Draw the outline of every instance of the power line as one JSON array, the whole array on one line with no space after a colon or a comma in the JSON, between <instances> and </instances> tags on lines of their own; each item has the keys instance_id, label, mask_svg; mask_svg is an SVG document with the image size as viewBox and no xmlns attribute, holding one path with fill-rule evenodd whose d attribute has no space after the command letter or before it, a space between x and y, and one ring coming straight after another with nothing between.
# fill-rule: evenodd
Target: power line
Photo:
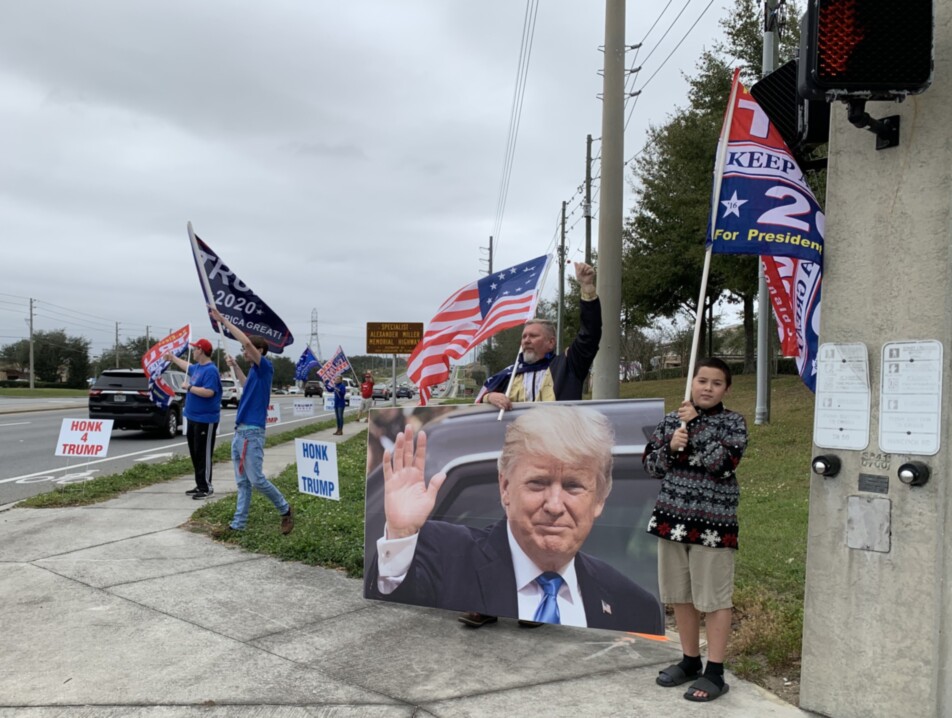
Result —
<instances>
[{"instance_id":1,"label":"power line","mask_svg":"<svg viewBox=\"0 0 952 718\"><path fill-rule=\"evenodd\" d=\"M495 218L491 234L495 239L497 252L501 239L501 228L506 205L521 117L522 107L538 9L538 0L527 0L521 44L517 69L506 149Z\"/></svg>"}]
</instances>

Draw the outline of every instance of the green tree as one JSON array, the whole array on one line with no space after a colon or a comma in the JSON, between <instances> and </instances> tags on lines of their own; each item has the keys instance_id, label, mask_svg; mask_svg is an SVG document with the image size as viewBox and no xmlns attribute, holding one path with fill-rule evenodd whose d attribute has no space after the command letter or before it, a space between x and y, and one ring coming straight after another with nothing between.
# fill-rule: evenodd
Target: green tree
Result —
<instances>
[{"instance_id":1,"label":"green tree","mask_svg":"<svg viewBox=\"0 0 952 718\"><path fill-rule=\"evenodd\" d=\"M89 373L89 341L81 337L68 336L63 329L48 331L35 331L33 335L33 347L35 380L52 383L64 383L71 387L78 388L84 387ZM2 347L0 351L0 358L13 365L21 372L29 372L30 362L30 340L24 339Z\"/></svg>"},{"instance_id":2,"label":"green tree","mask_svg":"<svg viewBox=\"0 0 952 718\"><path fill-rule=\"evenodd\" d=\"M730 17L721 23L725 31L725 41L715 43L713 50L702 53L695 76L689 78L688 108L676 110L665 125L651 128L645 152L635 161L634 183L638 204L627 224L624 248L623 315L632 327L646 326L657 318L684 316L692 319L722 296L744 306L745 362L752 371L754 362L754 298L758 289L757 257L713 257L705 307L697 307L704 252L703 243L709 218L715 150L729 94L732 69L740 66L742 79L748 87L762 74L762 6L751 0L736 0ZM797 9L795 2L780 6L787 30L781 38L781 57L790 57L798 42ZM701 352L705 348L704 332L711 330L702 323Z\"/></svg>"}]
</instances>

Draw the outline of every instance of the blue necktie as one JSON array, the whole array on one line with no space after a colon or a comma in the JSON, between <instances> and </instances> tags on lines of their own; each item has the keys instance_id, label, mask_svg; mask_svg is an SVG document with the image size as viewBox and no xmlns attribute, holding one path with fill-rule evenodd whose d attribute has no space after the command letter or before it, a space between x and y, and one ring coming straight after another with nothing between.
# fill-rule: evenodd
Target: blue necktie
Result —
<instances>
[{"instance_id":1,"label":"blue necktie","mask_svg":"<svg viewBox=\"0 0 952 718\"><path fill-rule=\"evenodd\" d=\"M545 572L535 579L545 593L535 613L533 621L560 624L560 614L557 601L557 596L559 589L563 583L563 578L557 572Z\"/></svg>"}]
</instances>

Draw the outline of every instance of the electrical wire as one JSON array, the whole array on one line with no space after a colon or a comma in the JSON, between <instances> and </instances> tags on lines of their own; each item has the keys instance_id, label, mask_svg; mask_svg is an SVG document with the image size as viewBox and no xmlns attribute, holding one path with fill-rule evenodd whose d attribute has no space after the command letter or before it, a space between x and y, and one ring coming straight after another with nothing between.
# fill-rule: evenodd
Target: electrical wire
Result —
<instances>
[{"instance_id":1,"label":"electrical wire","mask_svg":"<svg viewBox=\"0 0 952 718\"><path fill-rule=\"evenodd\" d=\"M502 227L514 161L530 59L538 9L538 0L527 0L521 44L517 69L506 149L492 234L495 242L494 252L498 253L501 239Z\"/></svg>"}]
</instances>

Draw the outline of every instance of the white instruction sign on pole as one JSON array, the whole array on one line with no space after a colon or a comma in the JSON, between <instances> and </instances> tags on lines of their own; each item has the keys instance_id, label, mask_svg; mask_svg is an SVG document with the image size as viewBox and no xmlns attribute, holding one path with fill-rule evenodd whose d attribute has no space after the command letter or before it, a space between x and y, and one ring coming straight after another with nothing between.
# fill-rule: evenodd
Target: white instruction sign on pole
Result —
<instances>
[{"instance_id":1,"label":"white instruction sign on pole","mask_svg":"<svg viewBox=\"0 0 952 718\"><path fill-rule=\"evenodd\" d=\"M340 501L336 444L295 439L295 451L297 463L298 479L298 492Z\"/></svg>"},{"instance_id":2,"label":"white instruction sign on pole","mask_svg":"<svg viewBox=\"0 0 952 718\"><path fill-rule=\"evenodd\" d=\"M940 438L943 346L936 339L923 341L891 342L883 345L880 400L879 443L881 450L889 453L904 454L935 455L940 449Z\"/></svg>"},{"instance_id":3,"label":"white instruction sign on pole","mask_svg":"<svg viewBox=\"0 0 952 718\"><path fill-rule=\"evenodd\" d=\"M64 417L55 450L55 456L84 457L106 457L113 426L113 420L68 419Z\"/></svg>"},{"instance_id":4,"label":"white instruction sign on pole","mask_svg":"<svg viewBox=\"0 0 952 718\"><path fill-rule=\"evenodd\" d=\"M311 399L307 398L305 399L295 399L293 402L293 410L294 416L311 416L315 414L315 402Z\"/></svg>"},{"instance_id":5,"label":"white instruction sign on pole","mask_svg":"<svg viewBox=\"0 0 952 718\"><path fill-rule=\"evenodd\" d=\"M814 426L814 443L819 447L832 449L863 450L867 448L869 441L871 395L867 349L864 343L824 343L819 348L818 355Z\"/></svg>"}]
</instances>

